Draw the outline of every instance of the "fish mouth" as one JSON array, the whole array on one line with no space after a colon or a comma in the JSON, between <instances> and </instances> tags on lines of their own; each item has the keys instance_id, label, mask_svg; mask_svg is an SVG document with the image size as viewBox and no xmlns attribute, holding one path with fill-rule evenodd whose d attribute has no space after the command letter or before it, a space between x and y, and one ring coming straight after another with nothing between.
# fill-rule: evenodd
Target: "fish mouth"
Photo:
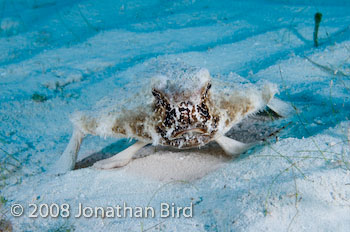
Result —
<instances>
[{"instance_id":1,"label":"fish mouth","mask_svg":"<svg viewBox=\"0 0 350 232\"><path fill-rule=\"evenodd\" d=\"M175 133L172 137L175 139L176 139L182 136L182 135L191 133L193 135L202 135L207 134L205 130L202 128L193 128L191 129L182 130L180 131Z\"/></svg>"}]
</instances>

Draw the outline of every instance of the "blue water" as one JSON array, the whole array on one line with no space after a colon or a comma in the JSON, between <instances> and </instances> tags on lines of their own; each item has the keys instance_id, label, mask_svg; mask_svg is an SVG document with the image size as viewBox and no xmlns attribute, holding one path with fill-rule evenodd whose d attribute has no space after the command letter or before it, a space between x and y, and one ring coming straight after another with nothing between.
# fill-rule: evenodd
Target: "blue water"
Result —
<instances>
[{"instance_id":1,"label":"blue water","mask_svg":"<svg viewBox=\"0 0 350 232\"><path fill-rule=\"evenodd\" d=\"M145 0L120 1L102 0L98 1L14 0L0 0L0 129L0 159L3 166L20 163L19 167L1 172L2 180L1 186L15 186L26 177L43 173L56 161L68 142L72 128L68 118L73 111L91 109L100 99L109 94L126 95L133 91L129 83L145 81L142 70L144 66L163 60L180 61L188 64L207 68L214 77L230 80L230 73L236 73L252 83L263 80L278 84L280 91L278 97L294 106L297 111L274 124L279 127L292 122L290 126L280 134L282 138L312 138L348 120L350 111L349 96L349 73L350 1L267 1L205 1L185 0L181 1ZM233 192L216 189L217 199L201 205L200 210L210 212L199 219L205 231L239 231L246 227L243 222L236 228L232 218L237 218L236 203L228 203ZM81 152L85 155L92 151L120 150L130 144L124 140L101 140L97 138L90 138ZM319 34L319 47L315 49L313 39L314 15L317 11L323 14ZM218 200L221 207L218 219L213 209ZM325 70L307 61L306 56L330 70ZM208 200L212 193L201 189L200 195ZM236 186L236 200L245 187ZM263 187L268 181L264 179L263 184L256 183L252 185ZM35 100L35 94L39 94L43 99ZM23 229L25 222L21 221L17 224ZM338 69L345 75L334 74ZM204 188L207 183L201 181L200 186Z\"/></svg>"}]
</instances>

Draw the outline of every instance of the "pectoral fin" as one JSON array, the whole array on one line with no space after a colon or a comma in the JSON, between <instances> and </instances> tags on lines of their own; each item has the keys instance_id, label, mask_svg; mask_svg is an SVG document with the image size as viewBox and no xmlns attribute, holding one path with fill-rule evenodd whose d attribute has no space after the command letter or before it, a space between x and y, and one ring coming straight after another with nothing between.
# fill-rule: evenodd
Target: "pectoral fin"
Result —
<instances>
[{"instance_id":1,"label":"pectoral fin","mask_svg":"<svg viewBox=\"0 0 350 232\"><path fill-rule=\"evenodd\" d=\"M281 100L277 98L272 98L267 105L268 109L269 108L277 114L282 117L286 117L292 114L294 111L293 106L288 103Z\"/></svg>"},{"instance_id":2,"label":"pectoral fin","mask_svg":"<svg viewBox=\"0 0 350 232\"><path fill-rule=\"evenodd\" d=\"M215 140L222 148L225 152L227 154L233 156L238 155L246 151L254 145L255 144L249 143L243 143L230 138L226 136L220 136Z\"/></svg>"},{"instance_id":3,"label":"pectoral fin","mask_svg":"<svg viewBox=\"0 0 350 232\"><path fill-rule=\"evenodd\" d=\"M80 146L82 142L85 135L85 134L78 129L79 128L74 128L74 130L71 138L68 145L67 146L60 158L55 164L55 165L48 170L49 173L60 174L61 174L74 169L77 158L78 153L80 149Z\"/></svg>"},{"instance_id":4,"label":"pectoral fin","mask_svg":"<svg viewBox=\"0 0 350 232\"><path fill-rule=\"evenodd\" d=\"M124 166L128 164L136 153L139 150L143 147L149 143L147 143L139 141L137 142L126 149L109 158L101 160L97 162L93 165L94 168L101 169L110 169Z\"/></svg>"}]
</instances>

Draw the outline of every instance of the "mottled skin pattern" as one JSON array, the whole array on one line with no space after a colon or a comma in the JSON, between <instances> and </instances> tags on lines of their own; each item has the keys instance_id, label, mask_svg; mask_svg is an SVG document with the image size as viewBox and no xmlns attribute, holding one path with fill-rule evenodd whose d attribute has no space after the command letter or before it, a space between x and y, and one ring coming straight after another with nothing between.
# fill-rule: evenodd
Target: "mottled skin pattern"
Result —
<instances>
[{"instance_id":1,"label":"mottled skin pattern","mask_svg":"<svg viewBox=\"0 0 350 232\"><path fill-rule=\"evenodd\" d=\"M209 83L202 88L200 102L199 104L195 104L189 99L184 101L180 101L176 103L171 103L164 93L154 88L151 90L154 97L154 101L152 105L152 111L151 116L143 112L136 112L128 114L122 118L116 118L112 130L115 135L123 135L127 136L127 130L125 127L129 128L134 136L152 142L152 137L148 128L145 127L145 123L149 117L150 119L151 125L156 133L160 134L160 140L157 142L162 145L171 146L179 148L186 148L203 146L204 145L213 139L218 129L217 127L220 119L218 114L215 114L213 104L210 97L210 93L211 83ZM93 131L90 125L90 133ZM94 123L90 123L92 126Z\"/></svg>"},{"instance_id":2,"label":"mottled skin pattern","mask_svg":"<svg viewBox=\"0 0 350 232\"><path fill-rule=\"evenodd\" d=\"M176 93L180 96L172 96L171 102L163 91L153 87L151 91L154 98L152 104L144 107L152 107L151 111L141 108L136 111L126 111L123 115L113 116L110 117L113 122L113 126L111 127L109 136L116 137L129 137L130 135L134 138L145 142L180 148L200 147L213 140L220 130L219 125L224 125L225 128L230 129L231 125L246 115L255 110L249 97L235 96L233 99L229 98L220 98L214 103L211 94L211 82L207 82L201 89L200 96L195 104L195 98L189 97L185 97L182 92ZM84 123L78 123L78 127L86 134L99 135L100 120L96 118L87 118L84 116L78 120ZM224 109L225 114L223 116L223 111L219 112L219 109ZM154 136L155 133L160 136Z\"/></svg>"},{"instance_id":3,"label":"mottled skin pattern","mask_svg":"<svg viewBox=\"0 0 350 232\"><path fill-rule=\"evenodd\" d=\"M160 91L156 89L152 89L152 93L155 98L155 101L153 106L155 122L159 122L155 126L156 132L160 134L162 138L160 142L161 144L180 148L186 148L202 146L210 141L216 135L219 119L218 115L212 115L210 111L212 103L210 100L210 92L211 84L209 83L201 90L201 100L199 104L195 104L189 100L180 102L177 104L171 104L164 94Z\"/></svg>"},{"instance_id":4,"label":"mottled skin pattern","mask_svg":"<svg viewBox=\"0 0 350 232\"><path fill-rule=\"evenodd\" d=\"M137 151L148 144L170 146L182 149L203 146L211 141L216 141L228 155L237 155L248 149L252 145L239 142L225 136L232 126L251 114L263 109L273 97L277 90L273 85L267 85L260 90L254 88L244 89L240 88L239 91L223 91L214 89L211 94L212 80L208 71L202 69L188 75L170 78L158 78L159 82L151 85L143 94L144 98L135 100L141 100L140 104L128 110L117 109L105 112L95 117L79 113L73 117L74 130L70 141L57 164L59 171L73 170L82 141L87 134L105 137L132 138L138 140L135 144L112 157L96 162L93 167L107 169L125 166L132 158Z\"/></svg>"}]
</instances>

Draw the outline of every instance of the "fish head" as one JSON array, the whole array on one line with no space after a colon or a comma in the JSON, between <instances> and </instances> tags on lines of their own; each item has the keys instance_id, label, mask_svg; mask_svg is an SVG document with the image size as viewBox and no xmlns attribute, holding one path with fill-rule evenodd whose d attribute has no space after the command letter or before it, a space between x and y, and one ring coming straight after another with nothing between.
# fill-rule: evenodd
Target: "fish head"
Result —
<instances>
[{"instance_id":1,"label":"fish head","mask_svg":"<svg viewBox=\"0 0 350 232\"><path fill-rule=\"evenodd\" d=\"M153 106L156 119L155 131L161 136L161 145L167 145L179 148L183 148L198 147L204 145L213 139L218 129L219 116L215 114L214 105L211 98L211 83L209 71L205 69L201 69L189 75L184 75L179 78L169 79L163 77L162 83L153 86L152 91L154 98L154 102Z\"/></svg>"}]
</instances>

